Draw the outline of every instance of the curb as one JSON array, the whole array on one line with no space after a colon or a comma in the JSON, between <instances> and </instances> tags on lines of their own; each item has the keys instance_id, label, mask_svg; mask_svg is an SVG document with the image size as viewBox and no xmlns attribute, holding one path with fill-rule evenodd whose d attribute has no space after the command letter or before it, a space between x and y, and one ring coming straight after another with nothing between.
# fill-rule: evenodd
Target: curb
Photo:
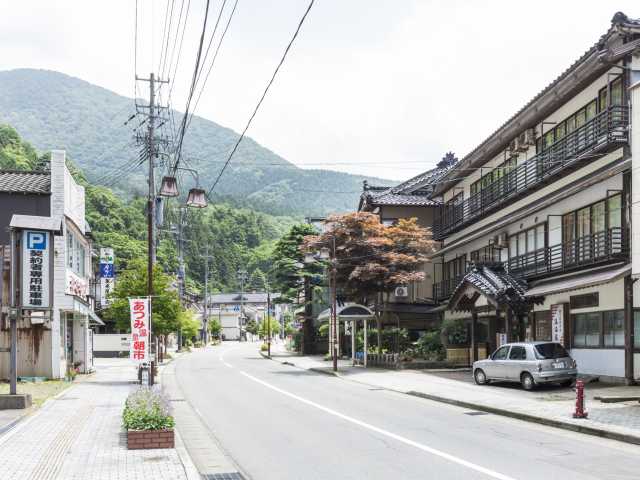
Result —
<instances>
[{"instance_id":1,"label":"curb","mask_svg":"<svg viewBox=\"0 0 640 480\"><path fill-rule=\"evenodd\" d=\"M482 411L489 413L553 427L566 430L619 441L636 445L640 445L640 436L618 433L596 427L585 426L537 416L519 412L515 412L508 410L449 398L415 391L403 392L408 395L470 409Z\"/></svg>"},{"instance_id":2,"label":"curb","mask_svg":"<svg viewBox=\"0 0 640 480\"><path fill-rule=\"evenodd\" d=\"M620 433L596 427L580 425L553 419L545 418L525 413L515 412L508 410L449 398L437 395L424 393L416 391L404 391L380 387L389 391L469 409L476 410L520 420L584 434L600 437L636 445L640 445L640 436ZM305 369L316 372L337 377L347 381L352 381L366 385L375 387L379 387L378 385L348 379L338 372L329 371L314 367ZM297 366L290 362L285 362L271 358L273 360L279 363L292 366ZM269 359L266 355L262 357Z\"/></svg>"},{"instance_id":3,"label":"curb","mask_svg":"<svg viewBox=\"0 0 640 480\"><path fill-rule=\"evenodd\" d=\"M175 449L178 454L186 475L187 480L201 480L202 476L201 476L186 447L179 433L177 428L174 428L175 441Z\"/></svg>"}]
</instances>

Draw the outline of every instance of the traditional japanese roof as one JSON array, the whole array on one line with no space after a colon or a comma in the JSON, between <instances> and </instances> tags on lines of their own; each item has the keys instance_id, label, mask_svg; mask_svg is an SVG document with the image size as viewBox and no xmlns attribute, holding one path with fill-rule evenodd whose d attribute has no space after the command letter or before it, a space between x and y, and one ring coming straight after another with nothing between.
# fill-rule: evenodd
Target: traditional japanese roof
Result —
<instances>
[{"instance_id":1,"label":"traditional japanese roof","mask_svg":"<svg viewBox=\"0 0 640 480\"><path fill-rule=\"evenodd\" d=\"M616 12L611 21L611 27L594 45L513 115L460 161L455 170L464 171L484 162L501 151L514 138L525 130L534 126L542 119L557 109L567 99L574 95L589 82L609 69L612 63L640 47L640 40L636 38L621 46L612 47L612 43L622 38L640 34L640 19L631 19L621 12ZM455 180L444 177L442 184L436 188L437 193L447 189L446 183L453 184Z\"/></svg>"},{"instance_id":2,"label":"traditional japanese roof","mask_svg":"<svg viewBox=\"0 0 640 480\"><path fill-rule=\"evenodd\" d=\"M452 294L448 304L448 310L457 311L470 311L475 307L475 303L481 295L487 298L488 303L497 308L508 307L517 312L526 310L532 303L539 303L540 297L526 297L527 286L526 282L511 275L505 271L501 263L476 264L462 279Z\"/></svg>"},{"instance_id":3,"label":"traditional japanese roof","mask_svg":"<svg viewBox=\"0 0 640 480\"><path fill-rule=\"evenodd\" d=\"M13 193L26 193L49 194L51 189L50 172L46 171L22 171L0 170L0 192Z\"/></svg>"},{"instance_id":4,"label":"traditional japanese roof","mask_svg":"<svg viewBox=\"0 0 640 480\"><path fill-rule=\"evenodd\" d=\"M441 162L437 168L431 169L393 187L389 187L371 186L366 183L364 185L364 190L361 196L359 210L361 210L366 206L372 207L385 205L390 206L436 206L440 203L430 197L439 180L454 166L457 161L451 152L445 156L445 161Z\"/></svg>"}]
</instances>

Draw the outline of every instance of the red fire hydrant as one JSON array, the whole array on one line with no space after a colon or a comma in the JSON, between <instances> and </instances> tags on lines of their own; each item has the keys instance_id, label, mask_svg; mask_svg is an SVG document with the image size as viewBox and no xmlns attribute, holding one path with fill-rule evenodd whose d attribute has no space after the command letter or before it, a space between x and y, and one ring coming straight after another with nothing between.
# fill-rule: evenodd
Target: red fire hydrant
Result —
<instances>
[{"instance_id":1,"label":"red fire hydrant","mask_svg":"<svg viewBox=\"0 0 640 480\"><path fill-rule=\"evenodd\" d=\"M588 414L585 410L584 405L584 380L577 380L575 389L576 393L576 402L575 411L572 418L582 419L587 418Z\"/></svg>"}]
</instances>

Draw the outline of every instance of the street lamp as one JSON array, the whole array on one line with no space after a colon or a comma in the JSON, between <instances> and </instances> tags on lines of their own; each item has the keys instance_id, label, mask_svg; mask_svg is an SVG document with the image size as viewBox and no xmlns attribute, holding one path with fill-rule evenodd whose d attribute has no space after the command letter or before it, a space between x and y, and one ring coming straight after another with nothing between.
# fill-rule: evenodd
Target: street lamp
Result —
<instances>
[{"instance_id":1,"label":"street lamp","mask_svg":"<svg viewBox=\"0 0 640 480\"><path fill-rule=\"evenodd\" d=\"M195 208L203 208L207 206L206 193L199 185L199 176L197 170L184 167L176 167L176 170L182 170L191 172L195 176L196 182L196 186L190 189L187 196L186 205ZM158 194L165 197L177 197L179 194L176 177L172 175L168 175L163 177L160 190Z\"/></svg>"},{"instance_id":2,"label":"street lamp","mask_svg":"<svg viewBox=\"0 0 640 480\"><path fill-rule=\"evenodd\" d=\"M304 257L304 262L309 264L316 261L329 262L331 301L330 332L330 345L332 360L332 367L334 372L338 371L337 364L338 338L337 329L337 288L336 283L337 265L337 261L335 253L335 239L333 236L332 241L332 251L327 247L322 247L315 254L311 253L306 253Z\"/></svg>"}]
</instances>

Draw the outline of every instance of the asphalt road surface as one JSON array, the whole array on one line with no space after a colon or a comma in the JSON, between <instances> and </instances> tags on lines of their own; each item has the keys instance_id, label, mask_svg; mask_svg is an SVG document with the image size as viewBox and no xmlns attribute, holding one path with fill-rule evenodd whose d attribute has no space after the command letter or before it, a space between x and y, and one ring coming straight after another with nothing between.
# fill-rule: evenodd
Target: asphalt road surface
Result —
<instances>
[{"instance_id":1,"label":"asphalt road surface","mask_svg":"<svg viewBox=\"0 0 640 480\"><path fill-rule=\"evenodd\" d=\"M533 480L640 479L640 447L473 411L396 393L285 365L262 358L258 352L258 344L226 342L222 345L179 358L176 363L177 378L186 398L199 412L223 448L239 466L247 478L256 480L317 479L466 479L529 479Z\"/></svg>"}]
</instances>

